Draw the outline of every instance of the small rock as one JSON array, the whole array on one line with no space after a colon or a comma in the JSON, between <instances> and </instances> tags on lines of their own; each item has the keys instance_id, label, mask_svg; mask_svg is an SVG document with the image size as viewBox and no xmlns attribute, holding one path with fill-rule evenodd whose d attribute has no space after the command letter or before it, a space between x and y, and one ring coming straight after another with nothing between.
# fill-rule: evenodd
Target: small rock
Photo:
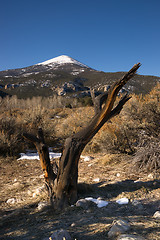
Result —
<instances>
[{"instance_id":1,"label":"small rock","mask_svg":"<svg viewBox=\"0 0 160 240\"><path fill-rule=\"evenodd\" d=\"M138 179L139 180L135 180L134 183L141 183L142 181Z\"/></svg>"},{"instance_id":2,"label":"small rock","mask_svg":"<svg viewBox=\"0 0 160 240\"><path fill-rule=\"evenodd\" d=\"M126 231L128 231L130 228L130 223L128 221L121 219L120 219L116 221L116 224L120 226Z\"/></svg>"},{"instance_id":3,"label":"small rock","mask_svg":"<svg viewBox=\"0 0 160 240\"><path fill-rule=\"evenodd\" d=\"M33 198L37 197L38 195L35 191L32 196L33 196Z\"/></svg>"},{"instance_id":4,"label":"small rock","mask_svg":"<svg viewBox=\"0 0 160 240\"><path fill-rule=\"evenodd\" d=\"M117 173L116 176L119 177L120 177L120 173Z\"/></svg>"},{"instance_id":5,"label":"small rock","mask_svg":"<svg viewBox=\"0 0 160 240\"><path fill-rule=\"evenodd\" d=\"M9 204L13 204L17 201L16 200L15 198L11 198L7 200L6 203Z\"/></svg>"},{"instance_id":6,"label":"small rock","mask_svg":"<svg viewBox=\"0 0 160 240\"><path fill-rule=\"evenodd\" d=\"M104 198L102 197L98 197L97 200L104 200Z\"/></svg>"},{"instance_id":7,"label":"small rock","mask_svg":"<svg viewBox=\"0 0 160 240\"><path fill-rule=\"evenodd\" d=\"M135 198L132 202L132 205L136 206L141 203L137 200Z\"/></svg>"},{"instance_id":8,"label":"small rock","mask_svg":"<svg viewBox=\"0 0 160 240\"><path fill-rule=\"evenodd\" d=\"M96 205L93 203L92 203L85 199L81 199L77 201L76 204L77 207L80 207L86 210L91 207L92 207L93 204Z\"/></svg>"},{"instance_id":9,"label":"small rock","mask_svg":"<svg viewBox=\"0 0 160 240\"><path fill-rule=\"evenodd\" d=\"M91 163L87 165L89 166L87 167L91 167L93 164L94 163Z\"/></svg>"},{"instance_id":10,"label":"small rock","mask_svg":"<svg viewBox=\"0 0 160 240\"><path fill-rule=\"evenodd\" d=\"M98 178L93 179L94 182L99 182L101 180Z\"/></svg>"},{"instance_id":11,"label":"small rock","mask_svg":"<svg viewBox=\"0 0 160 240\"><path fill-rule=\"evenodd\" d=\"M48 207L48 203L46 202L39 202L38 204L38 208L37 206L38 210L42 211L40 210L43 210Z\"/></svg>"},{"instance_id":12,"label":"small rock","mask_svg":"<svg viewBox=\"0 0 160 240\"><path fill-rule=\"evenodd\" d=\"M123 234L119 236L117 240L146 240L144 238L137 235Z\"/></svg>"},{"instance_id":13,"label":"small rock","mask_svg":"<svg viewBox=\"0 0 160 240\"><path fill-rule=\"evenodd\" d=\"M119 235L120 234L127 232L130 228L130 226L129 222L128 222L124 220L120 219L118 220L113 222L113 224L109 232L108 233L108 237L111 238Z\"/></svg>"},{"instance_id":14,"label":"small rock","mask_svg":"<svg viewBox=\"0 0 160 240\"><path fill-rule=\"evenodd\" d=\"M80 157L84 159L84 161L89 161L95 158L91 157L92 156L82 156Z\"/></svg>"},{"instance_id":15,"label":"small rock","mask_svg":"<svg viewBox=\"0 0 160 240\"><path fill-rule=\"evenodd\" d=\"M42 239L45 240L65 240L63 239L67 240L71 240L71 236L70 235L66 230L62 229L60 230L58 230L54 231L52 235L48 238Z\"/></svg>"},{"instance_id":16,"label":"small rock","mask_svg":"<svg viewBox=\"0 0 160 240\"><path fill-rule=\"evenodd\" d=\"M29 190L28 189L27 194L31 196L32 194L31 190Z\"/></svg>"},{"instance_id":17,"label":"small rock","mask_svg":"<svg viewBox=\"0 0 160 240\"><path fill-rule=\"evenodd\" d=\"M45 185L43 186L38 188L34 191L33 196L34 198L43 194L41 193L45 191Z\"/></svg>"},{"instance_id":18,"label":"small rock","mask_svg":"<svg viewBox=\"0 0 160 240\"><path fill-rule=\"evenodd\" d=\"M79 199L76 203L76 206L79 207L85 207L83 206L87 204L87 200L83 199Z\"/></svg>"},{"instance_id":19,"label":"small rock","mask_svg":"<svg viewBox=\"0 0 160 240\"><path fill-rule=\"evenodd\" d=\"M136 200L135 198L132 202L133 207L134 206L139 210L143 210L144 207L143 206L140 202L141 201Z\"/></svg>"},{"instance_id":20,"label":"small rock","mask_svg":"<svg viewBox=\"0 0 160 240\"><path fill-rule=\"evenodd\" d=\"M149 178L153 179L154 177L154 176L151 172L148 176L148 178Z\"/></svg>"},{"instance_id":21,"label":"small rock","mask_svg":"<svg viewBox=\"0 0 160 240\"><path fill-rule=\"evenodd\" d=\"M38 177L41 179L45 178L44 177L44 174L43 174Z\"/></svg>"},{"instance_id":22,"label":"small rock","mask_svg":"<svg viewBox=\"0 0 160 240\"><path fill-rule=\"evenodd\" d=\"M15 182L12 186L15 188L18 188L22 185L18 182Z\"/></svg>"},{"instance_id":23,"label":"small rock","mask_svg":"<svg viewBox=\"0 0 160 240\"><path fill-rule=\"evenodd\" d=\"M156 211L153 216L155 218L160 219L160 211Z\"/></svg>"},{"instance_id":24,"label":"small rock","mask_svg":"<svg viewBox=\"0 0 160 240\"><path fill-rule=\"evenodd\" d=\"M72 222L71 227L75 227L75 225L77 224L73 223Z\"/></svg>"},{"instance_id":25,"label":"small rock","mask_svg":"<svg viewBox=\"0 0 160 240\"><path fill-rule=\"evenodd\" d=\"M88 197L84 199L87 199L85 200L92 202L97 205L98 208L104 207L108 205L108 202L101 199L103 198L100 197L96 199L91 197Z\"/></svg>"}]
</instances>

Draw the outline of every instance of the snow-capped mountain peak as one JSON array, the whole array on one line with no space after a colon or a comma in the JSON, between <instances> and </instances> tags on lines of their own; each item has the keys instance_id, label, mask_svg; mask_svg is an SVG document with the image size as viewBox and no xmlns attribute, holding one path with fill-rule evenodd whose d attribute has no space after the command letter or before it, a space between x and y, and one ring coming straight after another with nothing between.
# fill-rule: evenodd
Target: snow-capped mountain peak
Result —
<instances>
[{"instance_id":1,"label":"snow-capped mountain peak","mask_svg":"<svg viewBox=\"0 0 160 240\"><path fill-rule=\"evenodd\" d=\"M70 57L65 55L61 55L61 56L56 57L46 61L45 61L41 63L36 64L39 65L47 65L51 66L58 65L71 64L75 64L85 68L89 68L88 66Z\"/></svg>"}]
</instances>

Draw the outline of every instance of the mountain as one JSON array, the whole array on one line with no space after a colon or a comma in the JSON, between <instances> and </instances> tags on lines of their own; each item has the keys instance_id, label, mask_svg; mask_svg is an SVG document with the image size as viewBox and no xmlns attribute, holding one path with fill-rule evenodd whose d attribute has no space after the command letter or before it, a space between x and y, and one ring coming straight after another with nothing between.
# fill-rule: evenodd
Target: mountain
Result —
<instances>
[{"instance_id":1,"label":"mountain","mask_svg":"<svg viewBox=\"0 0 160 240\"><path fill-rule=\"evenodd\" d=\"M125 72L121 72L109 73L104 72L95 70L80 62L68 56L63 55L28 67L16 69L12 69L4 71L0 71L0 87L4 94L12 95L16 95L21 98L24 98L36 96L50 96L55 93L61 95L65 95L67 94L77 96L80 92L82 97L89 94L89 88L93 87L99 91L100 91L112 84L116 80L125 74ZM131 92L140 93L144 94L148 92L160 81L160 77L150 76L137 75L129 81L124 90Z\"/></svg>"},{"instance_id":2,"label":"mountain","mask_svg":"<svg viewBox=\"0 0 160 240\"><path fill-rule=\"evenodd\" d=\"M88 66L68 56L64 55L57 57L51 59L38 64L37 65L41 66L41 65L45 66L44 65L55 69L57 66L57 68L63 66L61 65L71 64L75 65L76 67L76 65L84 68L89 68Z\"/></svg>"},{"instance_id":3,"label":"mountain","mask_svg":"<svg viewBox=\"0 0 160 240\"><path fill-rule=\"evenodd\" d=\"M71 73L74 75L78 74L80 72L84 70L82 69L90 69L87 65L83 64L72 58L68 56L63 55L43 62L41 63L36 64L32 66L27 67L18 69L14 69L2 71L0 71L0 77L16 77L23 76L25 77L34 74L38 74L40 73L61 70L66 71Z\"/></svg>"}]
</instances>

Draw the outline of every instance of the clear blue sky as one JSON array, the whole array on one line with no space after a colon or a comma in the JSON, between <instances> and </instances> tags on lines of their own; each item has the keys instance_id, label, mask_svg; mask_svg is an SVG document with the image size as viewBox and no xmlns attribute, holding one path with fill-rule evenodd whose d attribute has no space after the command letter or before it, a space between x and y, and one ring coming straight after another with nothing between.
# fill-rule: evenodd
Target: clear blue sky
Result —
<instances>
[{"instance_id":1,"label":"clear blue sky","mask_svg":"<svg viewBox=\"0 0 160 240\"><path fill-rule=\"evenodd\" d=\"M140 74L160 76L160 0L80 0L0 0L0 70L24 67L28 66L62 55L67 55L95 69L107 72L124 71L128 71L136 62L141 62L142 65L139 71Z\"/></svg>"}]
</instances>

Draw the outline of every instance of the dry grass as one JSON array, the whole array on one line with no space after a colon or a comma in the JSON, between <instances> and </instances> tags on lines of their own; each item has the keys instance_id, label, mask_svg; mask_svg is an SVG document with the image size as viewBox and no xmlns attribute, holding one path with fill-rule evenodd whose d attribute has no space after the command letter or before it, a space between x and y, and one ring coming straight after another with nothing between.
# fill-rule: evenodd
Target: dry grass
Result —
<instances>
[{"instance_id":1,"label":"dry grass","mask_svg":"<svg viewBox=\"0 0 160 240\"><path fill-rule=\"evenodd\" d=\"M28 143L23 141L20 134L25 131L36 134L38 127L42 127L43 128L46 140L49 146L54 146L57 150L57 147L62 148L65 139L81 129L88 124L90 120L94 115L93 107L89 106L85 107L69 108L62 107L63 98L47 98L43 99L40 97L24 100L15 97L11 98L1 99L0 130L0 147L1 153L11 155L16 154L24 149L24 148ZM148 137L148 141L152 141L153 137L159 140L160 136L160 128L159 124L160 112L160 84L158 84L150 93L145 96L141 96L133 95L129 102L124 107L120 114L105 124L92 140L85 148L84 152L91 153L103 152L128 154L132 155L137 152L145 138L144 135ZM55 101L55 105L53 106L54 101ZM60 107L54 107L56 106L62 106Z\"/></svg>"}]
</instances>

